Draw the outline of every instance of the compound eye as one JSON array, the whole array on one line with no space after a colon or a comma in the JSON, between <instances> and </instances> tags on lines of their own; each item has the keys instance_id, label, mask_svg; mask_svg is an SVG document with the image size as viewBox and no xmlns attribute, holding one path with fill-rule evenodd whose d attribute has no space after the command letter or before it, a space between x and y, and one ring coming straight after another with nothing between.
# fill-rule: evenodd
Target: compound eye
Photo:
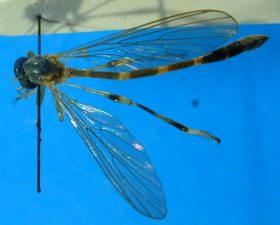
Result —
<instances>
[{"instance_id":1,"label":"compound eye","mask_svg":"<svg viewBox=\"0 0 280 225\"><path fill-rule=\"evenodd\" d=\"M28 76L24 70L23 67L24 63L29 59L26 57L19 57L14 64L14 73L20 84L23 88L28 89L33 89L38 85L33 83L29 80Z\"/></svg>"},{"instance_id":2,"label":"compound eye","mask_svg":"<svg viewBox=\"0 0 280 225\"><path fill-rule=\"evenodd\" d=\"M21 57L19 58L18 58L14 64L14 73L16 77L17 78L18 78L22 77L24 73L25 73L23 69L22 70L23 64L29 59L26 57Z\"/></svg>"}]
</instances>

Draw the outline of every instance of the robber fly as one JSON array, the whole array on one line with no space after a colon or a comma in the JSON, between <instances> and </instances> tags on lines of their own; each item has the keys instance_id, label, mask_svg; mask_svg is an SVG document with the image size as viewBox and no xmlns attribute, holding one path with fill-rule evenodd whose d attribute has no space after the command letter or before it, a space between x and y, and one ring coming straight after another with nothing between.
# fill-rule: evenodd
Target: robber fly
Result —
<instances>
[{"instance_id":1,"label":"robber fly","mask_svg":"<svg viewBox=\"0 0 280 225\"><path fill-rule=\"evenodd\" d=\"M211 139L218 143L219 139L211 134L201 130L192 129L150 109L143 105L121 96L103 91L96 90L68 82L69 78L80 77L100 78L118 80L124 80L156 75L187 67L219 61L259 47L267 40L269 36L259 35L246 36L223 47L220 47L238 32L238 25L235 19L226 12L215 10L199 10L175 15L161 19L130 29L114 33L110 35L78 46L69 50L55 54L45 55L34 55L31 51L28 56L17 59L14 65L14 73L22 88L25 92L18 96L18 100L32 94L32 90L39 85L50 90L55 104L59 119L62 121L65 115L83 140L101 168L113 185L132 207L146 216L158 219L164 218L167 212L165 198L162 186L153 165L147 155L143 146L134 138L120 121L110 114L96 107L76 101L60 90L58 84L66 85L93 94L100 95L113 101L138 107L169 124L186 133L198 135ZM71 67L71 61L75 62L77 60L84 62L79 67Z\"/></svg>"}]
</instances>

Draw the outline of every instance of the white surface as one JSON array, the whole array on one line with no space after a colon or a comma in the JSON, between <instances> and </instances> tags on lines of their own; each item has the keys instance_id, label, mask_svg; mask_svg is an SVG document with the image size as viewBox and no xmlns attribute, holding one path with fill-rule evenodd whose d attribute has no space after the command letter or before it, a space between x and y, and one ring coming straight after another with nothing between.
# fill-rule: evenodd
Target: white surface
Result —
<instances>
[{"instance_id":1,"label":"white surface","mask_svg":"<svg viewBox=\"0 0 280 225\"><path fill-rule=\"evenodd\" d=\"M217 9L225 11L231 14L240 23L280 23L280 0L0 0L0 35L16 35L35 34L37 31L36 16L40 13L44 18L61 22L57 23L44 22L42 28L43 33L56 33L80 31L88 31L112 29L120 29L133 27L149 21L170 15L183 12L201 9Z\"/></svg>"}]
</instances>

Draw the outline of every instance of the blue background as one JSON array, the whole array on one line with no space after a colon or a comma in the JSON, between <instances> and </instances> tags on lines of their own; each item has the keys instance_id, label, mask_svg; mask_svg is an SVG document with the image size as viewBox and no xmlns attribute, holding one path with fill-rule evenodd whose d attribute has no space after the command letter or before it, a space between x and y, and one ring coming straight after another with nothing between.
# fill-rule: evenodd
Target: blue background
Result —
<instances>
[{"instance_id":1,"label":"blue background","mask_svg":"<svg viewBox=\"0 0 280 225\"><path fill-rule=\"evenodd\" d=\"M222 139L222 143L218 145L206 139L185 134L139 109L119 104L97 97L88 96L78 91L71 92L71 96L99 107L118 117L138 140L145 146L163 184L167 200L168 214L164 220L152 220L141 215L130 207L115 190L102 173L84 144L67 120L59 122L52 100L48 92L42 107L42 194L37 194L36 189L36 110L34 97L18 102L15 107L12 102L17 95L17 85L13 73L13 64L17 57L24 55L30 50L36 51L37 41L36 36L16 37L0 37L0 73L1 77L0 88L0 128L1 147L0 154L0 220L2 224L20 225L24 224L81 225L151 224L236 225L276 225L280 224L280 163L280 123L279 90L280 78L279 73L280 25L267 25L263 26L241 26L240 36L257 33L270 35L269 41L259 49L222 62L190 68L155 77L124 81L115 81L91 79L83 79L80 83L92 88L113 92L128 97L191 127L209 131ZM43 35L42 46L43 53L54 53L95 38L98 33L82 33L78 34L56 35ZM199 102L195 107L194 101Z\"/></svg>"}]
</instances>

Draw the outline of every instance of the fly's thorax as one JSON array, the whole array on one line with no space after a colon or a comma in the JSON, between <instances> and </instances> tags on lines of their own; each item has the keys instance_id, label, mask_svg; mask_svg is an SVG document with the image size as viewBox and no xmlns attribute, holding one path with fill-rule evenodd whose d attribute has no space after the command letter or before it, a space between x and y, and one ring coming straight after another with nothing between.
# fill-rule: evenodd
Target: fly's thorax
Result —
<instances>
[{"instance_id":1,"label":"fly's thorax","mask_svg":"<svg viewBox=\"0 0 280 225\"><path fill-rule=\"evenodd\" d=\"M17 59L14 65L14 72L16 77L23 88L28 89L32 89L39 85L49 86L52 83L59 83L63 81L64 68L63 64L59 62L55 56L47 55L43 56L38 54L37 56L25 57L21 57Z\"/></svg>"},{"instance_id":2,"label":"fly's thorax","mask_svg":"<svg viewBox=\"0 0 280 225\"><path fill-rule=\"evenodd\" d=\"M23 70L27 75L30 82L38 85L48 85L53 82L57 83L61 82L64 67L56 58L51 56L46 56L38 55L28 59L23 65Z\"/></svg>"}]
</instances>

